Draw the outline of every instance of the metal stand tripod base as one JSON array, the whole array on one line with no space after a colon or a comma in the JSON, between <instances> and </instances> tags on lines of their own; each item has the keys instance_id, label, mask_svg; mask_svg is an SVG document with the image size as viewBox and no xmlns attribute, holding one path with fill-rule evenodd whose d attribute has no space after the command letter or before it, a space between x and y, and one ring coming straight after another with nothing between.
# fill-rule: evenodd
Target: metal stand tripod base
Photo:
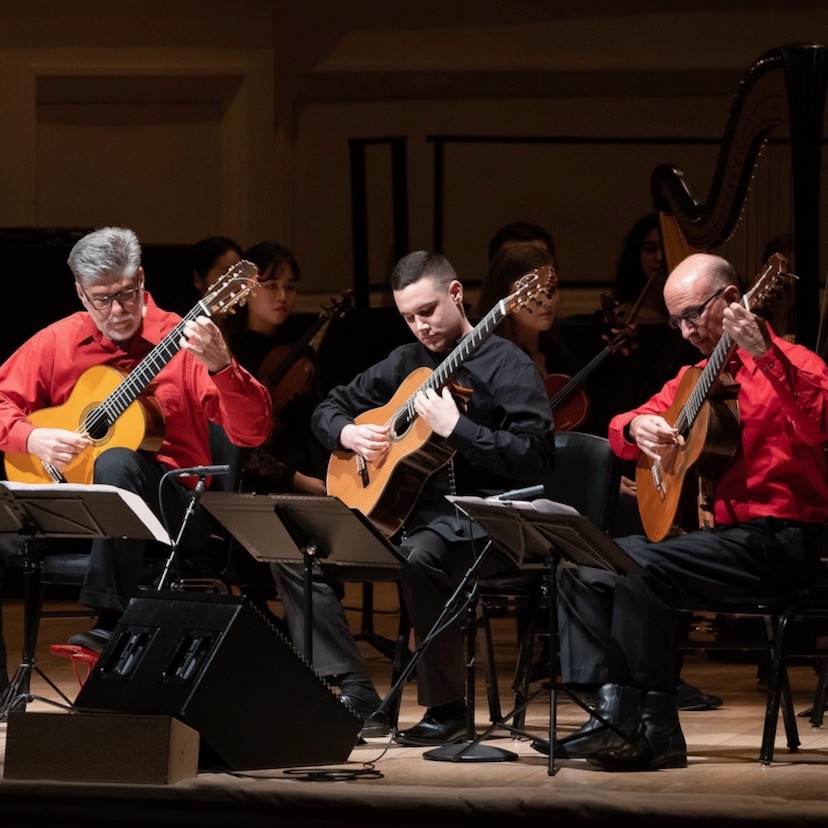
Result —
<instances>
[{"instance_id":1,"label":"metal stand tripod base","mask_svg":"<svg viewBox=\"0 0 828 828\"><path fill-rule=\"evenodd\" d=\"M519 758L516 753L489 745L485 745L474 741L443 746L423 753L423 758L436 761L459 762L491 762L514 761Z\"/></svg>"},{"instance_id":2,"label":"metal stand tripod base","mask_svg":"<svg viewBox=\"0 0 828 828\"><path fill-rule=\"evenodd\" d=\"M23 662L19 666L6 691L0 704L0 722L6 721L10 712L26 709L26 705L35 700L41 701L63 709L70 710L74 709L73 703L47 675L32 662ZM65 704L49 699L30 694L30 681L33 673L39 675L63 700Z\"/></svg>"}]
</instances>

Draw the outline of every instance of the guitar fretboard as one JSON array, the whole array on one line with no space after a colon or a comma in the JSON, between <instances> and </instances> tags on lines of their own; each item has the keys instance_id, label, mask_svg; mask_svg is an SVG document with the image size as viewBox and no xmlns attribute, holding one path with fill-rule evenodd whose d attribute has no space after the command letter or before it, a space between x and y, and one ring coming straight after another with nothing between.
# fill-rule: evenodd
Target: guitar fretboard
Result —
<instances>
[{"instance_id":1,"label":"guitar fretboard","mask_svg":"<svg viewBox=\"0 0 828 828\"><path fill-rule=\"evenodd\" d=\"M415 418L414 401L417 395L429 389L439 391L449 380L461 365L488 337L506 315L506 303L502 300L465 336L445 359L395 413L388 424L392 434L398 434L404 431Z\"/></svg>"},{"instance_id":2,"label":"guitar fretboard","mask_svg":"<svg viewBox=\"0 0 828 828\"><path fill-rule=\"evenodd\" d=\"M698 380L676 420L675 426L682 435L686 436L696 419L714 383L735 349L735 344L730 336L724 333L707 362Z\"/></svg>"},{"instance_id":3,"label":"guitar fretboard","mask_svg":"<svg viewBox=\"0 0 828 828\"><path fill-rule=\"evenodd\" d=\"M127 376L111 394L90 414L87 424L87 431L93 434L98 430L104 431L133 403L149 384L180 349L180 342L186 322L194 320L199 316L212 316L210 308L202 302L198 302L181 320L149 353Z\"/></svg>"}]
</instances>

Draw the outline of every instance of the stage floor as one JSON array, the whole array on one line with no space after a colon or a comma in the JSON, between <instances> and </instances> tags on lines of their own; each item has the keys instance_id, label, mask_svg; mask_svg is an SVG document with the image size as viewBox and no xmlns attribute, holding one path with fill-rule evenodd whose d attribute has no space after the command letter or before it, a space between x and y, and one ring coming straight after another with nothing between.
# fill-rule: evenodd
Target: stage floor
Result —
<instances>
[{"instance_id":1,"label":"stage floor","mask_svg":"<svg viewBox=\"0 0 828 828\"><path fill-rule=\"evenodd\" d=\"M812 728L806 717L797 719L802 745L797 753L788 753L780 723L774 765L765 767L758 762L766 688L758 682L756 664L711 659L701 653L687 655L683 678L726 700L719 710L680 714L689 752L688 768L647 773L609 774L580 761L560 761L556 775L549 777L546 758L532 750L528 743L501 730L484 743L517 753L515 762L441 762L422 758L427 749L396 746L387 739L373 739L354 747L348 763L316 769L298 767L235 773L205 773L170 786L4 780L0 785L0 826L133 824L223 826L349 826L480 825L484 819L519 825L573 825L613 823L623 825L825 825L828 815L828 730ZM49 643L64 643L71 632L89 625L88 619L44 619L41 630L37 665L73 699L79 687L68 660L49 654ZM513 617L493 619L503 708L510 707L510 685L515 653ZM396 591L378 584L376 598L376 632L391 636L396 628ZM811 705L816 678L812 664L800 664L790 669L796 709L800 712ZM3 608L10 654L20 652L21 602L9 600ZM381 693L389 687L390 664L368 644L360 643ZM526 730L543 736L548 726L548 697L543 693L528 709ZM558 708L559 736L563 736L585 718L577 706L563 698ZM412 681L404 689L399 726L409 726L421 718ZM476 722L480 732L489 725L483 675L476 684ZM54 699L54 693L36 676L32 692ZM345 606L359 607L359 588L348 588ZM53 707L38 700L28 710L55 712ZM354 630L359 629L359 613L349 611ZM5 748L6 725L0 723L0 744ZM256 680L256 665L246 665L252 682ZM268 733L255 733L252 738L268 739Z\"/></svg>"}]
</instances>

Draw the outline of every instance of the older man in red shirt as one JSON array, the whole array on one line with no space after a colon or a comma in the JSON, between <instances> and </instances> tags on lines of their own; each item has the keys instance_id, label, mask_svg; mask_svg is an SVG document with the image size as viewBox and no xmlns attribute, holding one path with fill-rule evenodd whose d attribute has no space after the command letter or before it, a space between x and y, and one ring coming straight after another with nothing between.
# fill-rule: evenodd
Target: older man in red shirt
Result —
<instances>
[{"instance_id":1,"label":"older man in red shirt","mask_svg":"<svg viewBox=\"0 0 828 828\"><path fill-rule=\"evenodd\" d=\"M641 569L624 577L585 568L565 570L560 578L561 656L564 681L596 692L596 712L624 734L625 739L593 718L555 751L563 758L583 758L608 770L645 770L686 765L686 745L679 723L675 701L676 607L684 599L712 600L790 593L810 583L818 570L824 523L828 518L825 443L828 438L828 367L807 348L785 341L745 306L734 270L724 259L697 253L680 262L663 288L671 326L708 358L725 335L737 346L726 369L737 385L738 423L735 454L714 486L712 500L713 528L696 529L655 543L640 535L617 541ZM674 403L687 366L648 402L611 420L608 439L619 457L636 460L642 452L656 462L687 436L663 416Z\"/></svg>"},{"instance_id":2,"label":"older man in red shirt","mask_svg":"<svg viewBox=\"0 0 828 828\"><path fill-rule=\"evenodd\" d=\"M139 241L131 230L109 226L86 235L73 248L67 261L75 279L78 298L84 309L50 325L30 338L0 368L0 449L8 455L29 454L60 473L93 444L88 435L68 422L65 428L36 426L28 416L41 409L64 405L84 370L104 364L128 373L169 335L172 355L153 379L152 394L164 417L164 435L159 449L153 454L117 447L104 450L94 461L94 483L111 484L137 493L160 515L159 484L165 471L211 463L208 420L222 425L233 442L241 446L257 446L267 438L271 424L271 403L268 391L232 358L216 325L205 315L184 322L180 337L173 333L182 317L159 309L145 289ZM143 560L143 543L124 539L93 540L88 573L80 601L100 613L96 626L69 639L93 650L102 651L129 599L136 593ZM190 497L186 487L196 485L193 479L170 480L163 488L164 513L179 520ZM200 513L195 523L207 521Z\"/></svg>"}]
</instances>

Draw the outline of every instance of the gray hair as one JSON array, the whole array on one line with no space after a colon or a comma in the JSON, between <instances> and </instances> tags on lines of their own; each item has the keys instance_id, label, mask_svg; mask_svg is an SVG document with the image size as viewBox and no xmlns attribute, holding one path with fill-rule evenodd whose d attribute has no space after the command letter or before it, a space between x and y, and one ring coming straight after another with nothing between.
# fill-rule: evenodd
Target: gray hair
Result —
<instances>
[{"instance_id":1,"label":"gray hair","mask_svg":"<svg viewBox=\"0 0 828 828\"><path fill-rule=\"evenodd\" d=\"M76 281L83 286L101 283L136 275L141 263L141 249L136 235L132 230L116 227L107 227L93 231L82 238L73 247L68 258L68 265Z\"/></svg>"}]
</instances>

